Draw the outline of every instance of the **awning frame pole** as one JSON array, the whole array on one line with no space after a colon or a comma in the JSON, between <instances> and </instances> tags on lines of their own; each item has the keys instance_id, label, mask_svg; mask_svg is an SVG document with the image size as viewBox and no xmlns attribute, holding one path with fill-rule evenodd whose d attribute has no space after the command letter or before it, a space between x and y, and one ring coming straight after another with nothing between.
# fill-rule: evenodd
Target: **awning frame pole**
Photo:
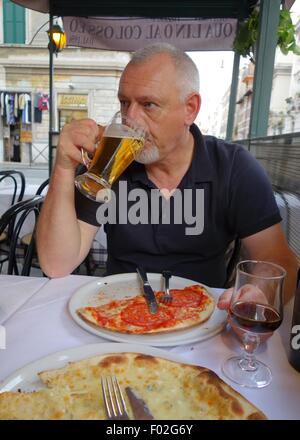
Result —
<instances>
[{"instance_id":1,"label":"awning frame pole","mask_svg":"<svg viewBox=\"0 0 300 440\"><path fill-rule=\"evenodd\" d=\"M281 0L262 0L260 11L258 37L255 63L255 68L251 112L249 128L249 138L262 137L267 136L270 104L272 89L273 76L275 56L278 38L277 33L279 19Z\"/></svg>"},{"instance_id":2,"label":"awning frame pole","mask_svg":"<svg viewBox=\"0 0 300 440\"><path fill-rule=\"evenodd\" d=\"M53 43L52 45L50 41L49 48L49 132L48 143L49 141L48 157L49 177L50 177L52 169L52 152L53 148L52 144L53 126L53 91L54 89L53 84L54 78L53 47ZM50 13L50 32L52 31L53 25L53 15L51 11Z\"/></svg>"}]
</instances>

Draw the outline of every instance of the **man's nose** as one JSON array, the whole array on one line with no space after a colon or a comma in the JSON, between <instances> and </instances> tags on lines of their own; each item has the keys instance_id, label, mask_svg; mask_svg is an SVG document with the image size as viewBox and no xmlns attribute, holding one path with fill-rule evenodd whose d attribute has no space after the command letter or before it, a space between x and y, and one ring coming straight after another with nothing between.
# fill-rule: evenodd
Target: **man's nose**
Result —
<instances>
[{"instance_id":1,"label":"man's nose","mask_svg":"<svg viewBox=\"0 0 300 440\"><path fill-rule=\"evenodd\" d=\"M141 122L142 120L142 113L140 108L139 107L138 103L130 103L127 108L126 111L126 116L136 122Z\"/></svg>"}]
</instances>

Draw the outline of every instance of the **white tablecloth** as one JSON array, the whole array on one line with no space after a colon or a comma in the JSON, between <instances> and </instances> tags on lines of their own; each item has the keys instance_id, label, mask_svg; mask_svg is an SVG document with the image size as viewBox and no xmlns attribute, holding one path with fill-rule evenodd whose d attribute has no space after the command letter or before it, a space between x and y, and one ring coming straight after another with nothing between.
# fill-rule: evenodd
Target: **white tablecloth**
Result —
<instances>
[{"instance_id":1,"label":"white tablecloth","mask_svg":"<svg viewBox=\"0 0 300 440\"><path fill-rule=\"evenodd\" d=\"M12 315L23 305L50 280L47 278L32 278L24 276L13 277L6 275L0 275L0 324L2 324Z\"/></svg>"},{"instance_id":2,"label":"white tablecloth","mask_svg":"<svg viewBox=\"0 0 300 440\"><path fill-rule=\"evenodd\" d=\"M67 308L68 300L79 287L95 278L83 276L69 276L65 278L51 280L43 285L20 309L5 322L7 337L7 350L0 350L0 380L3 380L15 370L42 357L55 352L90 343L109 342L85 331L72 320ZM230 383L230 385L256 405L271 419L300 419L300 373L293 369L288 362L286 351L288 344L292 302L286 308L285 320L279 330L264 344L258 350L258 358L271 366L273 377L272 383L265 388L257 390L246 389ZM191 345L166 348L166 350L180 353L183 358L187 361L210 368L226 381L221 372L220 366L225 358L240 351L240 346L237 340L230 331L224 329L222 333L204 341ZM16 282L17 277L11 275L11 285ZM5 282L7 286L7 276Z\"/></svg>"}]
</instances>

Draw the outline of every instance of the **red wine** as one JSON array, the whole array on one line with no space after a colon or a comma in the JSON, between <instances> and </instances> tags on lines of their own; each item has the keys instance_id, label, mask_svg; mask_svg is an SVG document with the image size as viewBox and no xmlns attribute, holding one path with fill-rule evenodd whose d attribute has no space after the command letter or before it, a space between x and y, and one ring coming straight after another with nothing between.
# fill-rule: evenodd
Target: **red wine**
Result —
<instances>
[{"instance_id":1,"label":"red wine","mask_svg":"<svg viewBox=\"0 0 300 440\"><path fill-rule=\"evenodd\" d=\"M254 333L266 333L271 332L275 330L281 325L282 319L279 313L275 309L270 306L263 304L258 304L254 302L240 301L234 304L230 307L229 312L232 323L237 326L245 330L250 331Z\"/></svg>"}]
</instances>

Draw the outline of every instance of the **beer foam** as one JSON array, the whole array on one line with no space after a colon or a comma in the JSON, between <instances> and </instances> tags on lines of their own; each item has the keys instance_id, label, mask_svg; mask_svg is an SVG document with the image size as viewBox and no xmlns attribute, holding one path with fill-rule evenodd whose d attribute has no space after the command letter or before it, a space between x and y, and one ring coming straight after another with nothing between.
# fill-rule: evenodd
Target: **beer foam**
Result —
<instances>
[{"instance_id":1,"label":"beer foam","mask_svg":"<svg viewBox=\"0 0 300 440\"><path fill-rule=\"evenodd\" d=\"M135 129L125 125L121 124L111 124L105 128L104 136L109 137L133 138L142 138L143 136L142 130L135 130Z\"/></svg>"}]
</instances>

